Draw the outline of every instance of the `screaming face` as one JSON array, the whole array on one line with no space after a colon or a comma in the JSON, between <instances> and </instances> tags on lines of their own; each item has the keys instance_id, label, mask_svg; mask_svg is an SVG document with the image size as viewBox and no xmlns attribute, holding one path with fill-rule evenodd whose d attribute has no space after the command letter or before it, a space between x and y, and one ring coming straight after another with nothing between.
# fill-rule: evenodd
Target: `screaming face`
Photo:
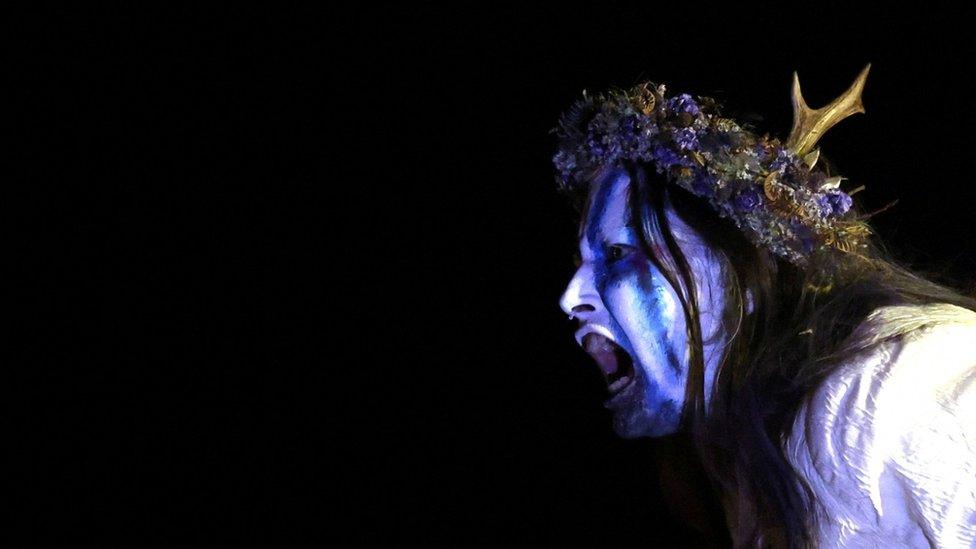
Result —
<instances>
[{"instance_id":1,"label":"screaming face","mask_svg":"<svg viewBox=\"0 0 976 549\"><path fill-rule=\"evenodd\" d=\"M606 172L591 184L589 206L580 238L580 263L560 300L561 308L581 321L575 339L596 362L606 381L609 393L605 407L612 410L614 430L621 437L662 436L676 432L684 403L690 357L685 318L678 295L639 245L638 228L629 215L628 192L631 182L626 170L614 169ZM704 342L706 410L715 372L726 342L719 320L725 305L721 285L722 266L694 232L667 205L665 210L675 236L692 269L698 296Z\"/></svg>"}]
</instances>

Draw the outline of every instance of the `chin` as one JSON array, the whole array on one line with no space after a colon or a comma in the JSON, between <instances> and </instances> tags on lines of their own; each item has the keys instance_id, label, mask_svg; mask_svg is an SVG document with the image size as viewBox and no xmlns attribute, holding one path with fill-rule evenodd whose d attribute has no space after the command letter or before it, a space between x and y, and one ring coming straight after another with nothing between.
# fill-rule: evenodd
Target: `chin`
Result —
<instances>
[{"instance_id":1,"label":"chin","mask_svg":"<svg viewBox=\"0 0 976 549\"><path fill-rule=\"evenodd\" d=\"M676 433L678 430L677 426L655 426L653 427L641 425L635 425L626 421L621 421L615 418L613 422L613 429L616 435L625 439L650 438L664 437Z\"/></svg>"},{"instance_id":2,"label":"chin","mask_svg":"<svg viewBox=\"0 0 976 549\"><path fill-rule=\"evenodd\" d=\"M643 408L638 411L628 409L614 410L612 422L613 429L617 436L625 439L648 438L656 438L676 434L679 430L679 417L671 403L667 403L656 411Z\"/></svg>"}]
</instances>

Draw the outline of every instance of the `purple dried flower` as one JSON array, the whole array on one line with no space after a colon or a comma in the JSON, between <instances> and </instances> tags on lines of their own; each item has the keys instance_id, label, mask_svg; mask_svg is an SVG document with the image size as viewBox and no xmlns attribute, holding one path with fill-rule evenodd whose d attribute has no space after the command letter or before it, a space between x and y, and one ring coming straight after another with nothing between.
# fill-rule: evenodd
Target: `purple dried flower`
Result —
<instances>
[{"instance_id":1,"label":"purple dried flower","mask_svg":"<svg viewBox=\"0 0 976 549\"><path fill-rule=\"evenodd\" d=\"M827 193L817 199L818 204L824 217L833 216L840 216L847 212L852 207L852 198L847 194L842 191L835 190Z\"/></svg>"},{"instance_id":2,"label":"purple dried flower","mask_svg":"<svg viewBox=\"0 0 976 549\"><path fill-rule=\"evenodd\" d=\"M633 150L639 147L641 138L638 117L635 115L629 115L620 120L619 126L619 140L624 148Z\"/></svg>"},{"instance_id":3,"label":"purple dried flower","mask_svg":"<svg viewBox=\"0 0 976 549\"><path fill-rule=\"evenodd\" d=\"M638 119L637 115L627 115L620 120L619 126L622 132L626 134L633 134L637 133Z\"/></svg>"},{"instance_id":4,"label":"purple dried flower","mask_svg":"<svg viewBox=\"0 0 976 549\"><path fill-rule=\"evenodd\" d=\"M575 155L562 150L560 150L552 158L553 163L557 170L561 172L568 172L576 167L576 160Z\"/></svg>"},{"instance_id":5,"label":"purple dried flower","mask_svg":"<svg viewBox=\"0 0 976 549\"><path fill-rule=\"evenodd\" d=\"M780 148L777 152L776 158L770 163L770 169L775 170L780 170L787 167L798 167L797 164L800 161L786 149Z\"/></svg>"},{"instance_id":6,"label":"purple dried flower","mask_svg":"<svg viewBox=\"0 0 976 549\"><path fill-rule=\"evenodd\" d=\"M841 191L839 191L834 195L835 197L834 210L839 214L843 214L850 210L852 206L853 202L851 196Z\"/></svg>"},{"instance_id":7,"label":"purple dried flower","mask_svg":"<svg viewBox=\"0 0 976 549\"><path fill-rule=\"evenodd\" d=\"M762 195L755 188L747 187L736 194L734 201L737 208L743 211L751 211L762 205Z\"/></svg>"},{"instance_id":8,"label":"purple dried flower","mask_svg":"<svg viewBox=\"0 0 976 549\"><path fill-rule=\"evenodd\" d=\"M798 220L794 219L789 223L803 252L807 254L811 253L814 249L817 242L817 238L812 229Z\"/></svg>"},{"instance_id":9,"label":"purple dried flower","mask_svg":"<svg viewBox=\"0 0 976 549\"><path fill-rule=\"evenodd\" d=\"M699 145L696 133L693 128L683 128L674 132L674 139L681 150L699 150Z\"/></svg>"},{"instance_id":10,"label":"purple dried flower","mask_svg":"<svg viewBox=\"0 0 976 549\"><path fill-rule=\"evenodd\" d=\"M757 157L760 161L765 162L768 158L768 152L764 144L759 143L754 146L754 151Z\"/></svg>"},{"instance_id":11,"label":"purple dried flower","mask_svg":"<svg viewBox=\"0 0 976 549\"><path fill-rule=\"evenodd\" d=\"M681 159L677 153L669 147L659 144L655 144L653 147L651 152L653 160L657 163L657 167L658 173L662 173L664 170L669 168L673 165L680 163Z\"/></svg>"},{"instance_id":12,"label":"purple dried flower","mask_svg":"<svg viewBox=\"0 0 976 549\"><path fill-rule=\"evenodd\" d=\"M586 147L590 155L594 157L598 157L604 155L607 150L599 137L591 133L587 138L586 143Z\"/></svg>"},{"instance_id":13,"label":"purple dried flower","mask_svg":"<svg viewBox=\"0 0 976 549\"><path fill-rule=\"evenodd\" d=\"M700 109L699 106L689 94L684 93L671 98L667 101L668 109L675 113L680 113L685 112L697 117L700 113Z\"/></svg>"}]
</instances>

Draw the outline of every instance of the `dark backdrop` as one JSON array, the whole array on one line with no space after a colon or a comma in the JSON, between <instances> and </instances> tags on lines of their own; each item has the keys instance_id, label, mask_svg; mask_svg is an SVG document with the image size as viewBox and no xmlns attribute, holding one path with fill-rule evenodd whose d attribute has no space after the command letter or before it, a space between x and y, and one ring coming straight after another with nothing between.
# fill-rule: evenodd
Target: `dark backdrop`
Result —
<instances>
[{"instance_id":1,"label":"dark backdrop","mask_svg":"<svg viewBox=\"0 0 976 549\"><path fill-rule=\"evenodd\" d=\"M669 91L718 96L740 112L760 115L759 129L784 138L789 132L791 71L798 70L807 102L818 108L848 87L865 63L873 63L864 93L865 109L830 131L820 144L870 210L900 200L873 223L902 259L947 282L971 287L975 266L970 193L972 132L971 34L961 14L931 10L856 13L817 5L802 15L745 7L722 10L605 2L573 8L412 6L350 13L183 12L86 15L47 12L31 22L12 65L17 171L11 178L18 259L9 263L28 306L12 326L17 378L11 416L24 466L15 476L26 483L19 523L34 541L127 539L160 546L188 540L393 540L478 545L488 542L724 544L723 519L678 438L621 441L611 432L601 376L576 343L557 301L572 273L575 219L554 190L550 128L579 94L650 79L667 83ZM671 511L661 494L679 494Z\"/></svg>"}]
</instances>

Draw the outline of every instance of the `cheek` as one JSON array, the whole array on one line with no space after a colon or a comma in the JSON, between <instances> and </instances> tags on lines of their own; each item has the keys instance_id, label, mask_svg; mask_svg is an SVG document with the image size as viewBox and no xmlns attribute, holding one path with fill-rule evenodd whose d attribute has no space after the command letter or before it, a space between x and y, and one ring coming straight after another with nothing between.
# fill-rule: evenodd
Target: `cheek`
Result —
<instances>
[{"instance_id":1,"label":"cheek","mask_svg":"<svg viewBox=\"0 0 976 549\"><path fill-rule=\"evenodd\" d=\"M608 271L605 295L608 297L608 306L632 343L636 343L633 338L641 339L649 337L671 339L680 335L676 321L679 308L671 292L667 291L667 283L646 260L620 261Z\"/></svg>"},{"instance_id":2,"label":"cheek","mask_svg":"<svg viewBox=\"0 0 976 549\"><path fill-rule=\"evenodd\" d=\"M668 290L667 281L646 272L619 278L609 294L613 303L611 311L629 346L628 350L639 360L652 383L657 388L651 392L662 391L668 400L680 401L688 357L687 338L683 316L677 296Z\"/></svg>"}]
</instances>

